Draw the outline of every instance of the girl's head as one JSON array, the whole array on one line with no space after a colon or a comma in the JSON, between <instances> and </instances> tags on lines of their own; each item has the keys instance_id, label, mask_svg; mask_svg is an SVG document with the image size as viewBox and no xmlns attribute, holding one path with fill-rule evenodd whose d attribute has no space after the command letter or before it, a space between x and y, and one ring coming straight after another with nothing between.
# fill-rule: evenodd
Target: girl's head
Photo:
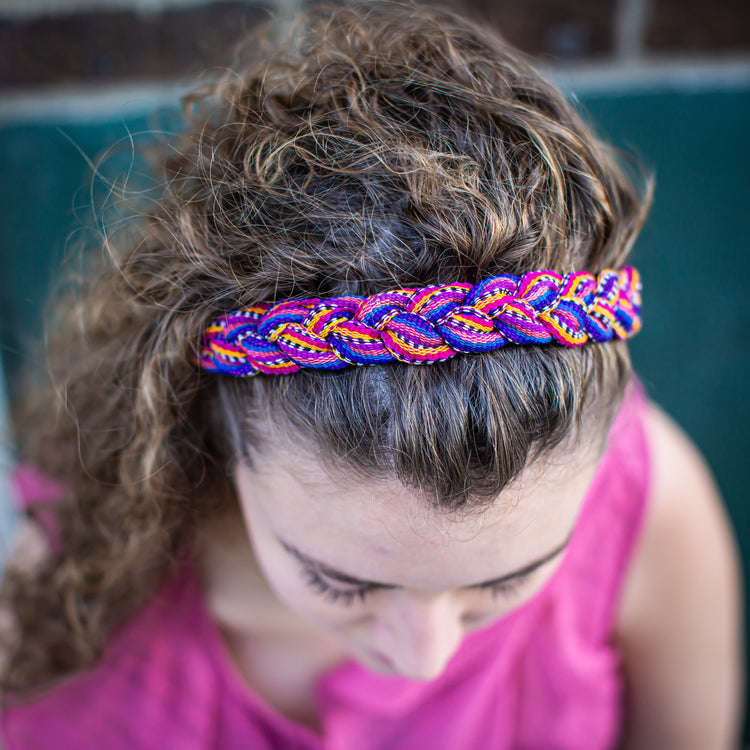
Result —
<instances>
[{"instance_id":1,"label":"girl's head","mask_svg":"<svg viewBox=\"0 0 750 750\"><path fill-rule=\"evenodd\" d=\"M108 240L109 260L56 310L52 352L53 386L21 422L24 454L69 485L70 494L59 510L64 550L23 591L8 580L25 638L13 661L20 685L63 674L94 658L114 624L150 595L176 556L213 517L241 508L259 561L279 596L306 617L337 629L364 656L375 650L402 673L433 675L449 648L398 651L403 643L446 643L531 595L560 558L550 556L567 538L630 372L625 343L588 344L580 348L510 346L422 367L401 363L243 379L203 372L194 363L206 324L227 310L280 298L371 294L401 287L479 281L489 276L540 269L596 272L622 264L643 222L651 194L639 195L607 146L600 142L561 95L521 55L495 34L444 9L413 4L364 3L346 8L319 6L303 14L284 43L271 48L262 29L245 47L255 59L185 99L190 128L163 151L164 192L118 239ZM335 581L299 557L313 557L350 576L399 587L361 600L362 586L341 583L338 603L314 593ZM544 557L550 557L517 597L472 588ZM453 625L433 634L419 630L433 616ZM380 595L378 626L364 624Z\"/></svg>"},{"instance_id":2,"label":"girl's head","mask_svg":"<svg viewBox=\"0 0 750 750\"><path fill-rule=\"evenodd\" d=\"M476 513L449 513L436 509L432 500L387 475L366 481L351 475L345 459L327 471L318 458L285 436L271 444L253 471L242 460L236 464L233 476L242 513L235 521L241 541L249 535L255 559L247 555L247 574L256 576L260 570L270 590L295 614L337 636L352 655L373 669L423 681L439 675L465 635L525 602L546 583L560 564L598 458L598 446L591 443L561 450L527 467L489 506ZM261 596L253 600L262 603L269 600Z\"/></svg>"}]
</instances>

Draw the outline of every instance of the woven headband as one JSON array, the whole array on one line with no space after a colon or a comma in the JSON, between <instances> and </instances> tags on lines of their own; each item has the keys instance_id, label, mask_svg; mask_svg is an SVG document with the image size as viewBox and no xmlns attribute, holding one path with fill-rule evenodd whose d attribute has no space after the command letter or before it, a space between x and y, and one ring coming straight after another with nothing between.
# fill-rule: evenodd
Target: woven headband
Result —
<instances>
[{"instance_id":1,"label":"woven headband","mask_svg":"<svg viewBox=\"0 0 750 750\"><path fill-rule=\"evenodd\" d=\"M607 269L596 276L583 271L561 275L549 270L530 271L519 277L505 274L489 278L474 285L465 283L398 289L368 296L292 299L260 303L222 315L205 330L198 364L205 370L241 376L294 373L304 367L333 370L355 365L380 364L397 360L412 364L429 364L450 358L459 353L478 353L494 350L507 344L532 345L552 343L578 347L589 341L603 342L615 338L628 339L640 330L641 283L637 269L624 266L620 271Z\"/></svg>"}]
</instances>

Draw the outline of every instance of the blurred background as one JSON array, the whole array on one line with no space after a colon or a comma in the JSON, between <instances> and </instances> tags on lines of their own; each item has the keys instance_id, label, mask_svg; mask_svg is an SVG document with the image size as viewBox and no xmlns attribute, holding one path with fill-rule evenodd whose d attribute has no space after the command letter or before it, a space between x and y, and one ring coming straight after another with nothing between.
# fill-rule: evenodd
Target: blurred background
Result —
<instances>
[{"instance_id":1,"label":"blurred background","mask_svg":"<svg viewBox=\"0 0 750 750\"><path fill-rule=\"evenodd\" d=\"M684 426L712 464L740 541L747 576L750 580L750 437L750 314L748 306L750 227L750 0L456 0L455 6L499 29L510 41L533 56L579 106L601 134L638 157L656 176L656 195L651 215L632 257L644 277L644 331L632 344L636 367L650 394ZM106 185L95 177L99 156L109 148L108 170L130 169L131 143L174 125L177 100L203 70L230 64L232 46L245 30L276 12L290 18L305 3L300 0L255 2L191 0L0 0L0 427L0 542L11 541L18 520L9 499L8 469L13 465L12 430L7 415L30 337L41 335L40 310L47 290L72 257L85 225L92 223L92 197Z\"/></svg>"}]
</instances>

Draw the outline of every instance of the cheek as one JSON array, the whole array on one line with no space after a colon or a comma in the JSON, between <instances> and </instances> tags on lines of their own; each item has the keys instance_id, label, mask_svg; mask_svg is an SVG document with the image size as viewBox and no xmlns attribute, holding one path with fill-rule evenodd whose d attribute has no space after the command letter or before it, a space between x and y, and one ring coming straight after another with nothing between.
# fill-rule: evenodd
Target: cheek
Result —
<instances>
[{"instance_id":1,"label":"cheek","mask_svg":"<svg viewBox=\"0 0 750 750\"><path fill-rule=\"evenodd\" d=\"M519 588L516 592L507 597L508 606L507 608L508 612L523 607L540 594L540 593L549 583L561 565L560 559L547 564L544 568L538 570L529 577ZM504 599L499 595L496 600L500 602ZM488 598L492 598L490 594Z\"/></svg>"},{"instance_id":2,"label":"cheek","mask_svg":"<svg viewBox=\"0 0 750 750\"><path fill-rule=\"evenodd\" d=\"M330 628L347 625L353 618L347 607L329 601L307 583L299 563L291 557L275 539L273 534L258 519L246 518L245 521L253 551L261 572L268 586L278 599L292 611L308 621Z\"/></svg>"},{"instance_id":3,"label":"cheek","mask_svg":"<svg viewBox=\"0 0 750 750\"><path fill-rule=\"evenodd\" d=\"M285 560L274 554L273 559L262 562L264 573L268 584L275 594L288 608L307 621L329 629L339 629L347 626L358 618L357 614L362 612L357 605L350 607L329 600L321 593L317 591L308 584L296 561Z\"/></svg>"},{"instance_id":4,"label":"cheek","mask_svg":"<svg viewBox=\"0 0 750 750\"><path fill-rule=\"evenodd\" d=\"M547 585L555 574L561 562L551 563L544 568L537 571L515 589L505 593L499 593L493 596L492 591L477 592L467 601L463 616L463 622L469 631L486 626L498 619L506 616L530 603Z\"/></svg>"}]
</instances>

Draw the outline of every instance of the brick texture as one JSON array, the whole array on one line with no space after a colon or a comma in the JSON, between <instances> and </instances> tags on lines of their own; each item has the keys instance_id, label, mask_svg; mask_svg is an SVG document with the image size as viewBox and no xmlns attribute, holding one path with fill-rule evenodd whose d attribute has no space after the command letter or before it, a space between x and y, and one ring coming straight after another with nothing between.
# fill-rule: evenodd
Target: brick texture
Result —
<instances>
[{"instance_id":1,"label":"brick texture","mask_svg":"<svg viewBox=\"0 0 750 750\"><path fill-rule=\"evenodd\" d=\"M227 0L148 14L125 10L86 12L21 19L0 16L0 88L7 89L110 81L184 78L208 67L230 63L232 47L244 31L272 13L283 0ZM618 0L442 0L473 17L497 28L511 43L551 64L572 60L601 59L612 57ZM652 0L644 41L647 53L692 53L709 54L727 51L750 51L750 0Z\"/></svg>"},{"instance_id":2,"label":"brick texture","mask_svg":"<svg viewBox=\"0 0 750 750\"><path fill-rule=\"evenodd\" d=\"M195 74L209 66L226 64L231 58L231 46L244 30L269 16L267 6L238 2L220 2L208 6L187 8L146 15L127 10L72 14L37 18L23 21L0 19L0 86L7 88L69 83L111 81L127 79L168 79Z\"/></svg>"},{"instance_id":3,"label":"brick texture","mask_svg":"<svg viewBox=\"0 0 750 750\"><path fill-rule=\"evenodd\" d=\"M669 0L653 0L651 21L646 40L647 50L656 52L699 53L709 53L723 51L741 51L750 52L750 0Z\"/></svg>"}]
</instances>

